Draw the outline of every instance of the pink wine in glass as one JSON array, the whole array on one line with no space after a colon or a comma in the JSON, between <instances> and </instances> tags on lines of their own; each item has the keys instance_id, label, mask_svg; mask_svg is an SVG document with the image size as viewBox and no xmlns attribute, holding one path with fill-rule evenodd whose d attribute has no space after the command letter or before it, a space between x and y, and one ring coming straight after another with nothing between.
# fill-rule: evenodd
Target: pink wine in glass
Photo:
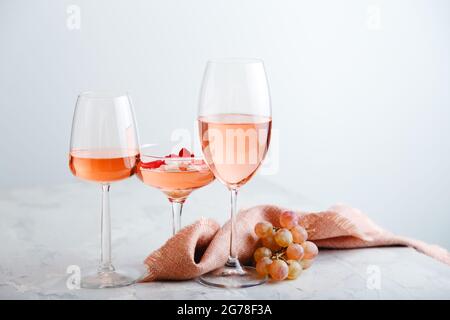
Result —
<instances>
[{"instance_id":1,"label":"pink wine in glass","mask_svg":"<svg viewBox=\"0 0 450 320\"><path fill-rule=\"evenodd\" d=\"M203 116L199 117L199 122L200 136L203 153L206 161L217 178L231 189L238 188L246 183L255 173L265 156L268 150L270 138L272 121L270 117L241 114L216 114L218 115Z\"/></svg>"},{"instance_id":2,"label":"pink wine in glass","mask_svg":"<svg viewBox=\"0 0 450 320\"><path fill-rule=\"evenodd\" d=\"M191 192L208 184L214 180L214 176L203 160L175 158L166 158L163 160L157 160L147 163L139 162L137 169L137 177L146 184L157 188L166 194L170 201L185 201Z\"/></svg>"},{"instance_id":3,"label":"pink wine in glass","mask_svg":"<svg viewBox=\"0 0 450 320\"><path fill-rule=\"evenodd\" d=\"M130 177L134 174L138 157L138 151L134 150L111 150L103 151L71 150L69 157L69 166L73 175L85 180L106 183L117 181Z\"/></svg>"}]
</instances>

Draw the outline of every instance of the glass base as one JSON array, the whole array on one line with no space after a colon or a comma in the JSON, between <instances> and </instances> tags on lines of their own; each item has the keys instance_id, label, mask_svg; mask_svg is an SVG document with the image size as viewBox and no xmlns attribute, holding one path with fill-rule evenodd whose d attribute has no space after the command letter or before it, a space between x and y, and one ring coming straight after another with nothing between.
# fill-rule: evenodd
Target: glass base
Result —
<instances>
[{"instance_id":1,"label":"glass base","mask_svg":"<svg viewBox=\"0 0 450 320\"><path fill-rule=\"evenodd\" d=\"M82 276L80 286L83 288L91 289L112 288L122 287L130 285L135 283L139 281L144 278L146 274L146 270L144 270L144 267L134 268L129 267L116 270L104 271L97 271L88 272L86 276Z\"/></svg>"},{"instance_id":2,"label":"glass base","mask_svg":"<svg viewBox=\"0 0 450 320\"><path fill-rule=\"evenodd\" d=\"M243 288L255 286L263 284L267 281L267 277L262 276L257 273L255 268L251 267L232 267L224 266L201 276L196 280L201 284L208 286L224 288Z\"/></svg>"}]
</instances>

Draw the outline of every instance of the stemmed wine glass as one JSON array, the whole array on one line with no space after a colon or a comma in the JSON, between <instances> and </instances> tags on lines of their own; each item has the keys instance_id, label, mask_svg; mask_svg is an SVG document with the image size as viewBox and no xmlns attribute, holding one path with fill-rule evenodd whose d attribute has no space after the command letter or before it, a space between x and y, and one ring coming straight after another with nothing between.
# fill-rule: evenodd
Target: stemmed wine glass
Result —
<instances>
[{"instance_id":1,"label":"stemmed wine glass","mask_svg":"<svg viewBox=\"0 0 450 320\"><path fill-rule=\"evenodd\" d=\"M109 202L110 183L128 178L134 174L139 156L139 146L134 114L130 98L127 94L119 95L104 93L87 92L79 95L74 112L71 135L69 161L70 169L75 176L82 179L98 183L102 186L101 239L101 255L100 264L96 270L81 279L81 286L85 288L95 288L118 287L134 283L142 274L137 270L117 270L111 263L111 232Z\"/></svg>"},{"instance_id":2,"label":"stemmed wine glass","mask_svg":"<svg viewBox=\"0 0 450 320\"><path fill-rule=\"evenodd\" d=\"M267 279L258 275L253 267L241 266L238 257L238 252L235 241L235 216L237 212L236 204L238 191L255 174L266 154L269 146L272 120L271 115L271 105L268 85L263 62L258 59L222 59L208 62L205 71L201 90L198 115L198 124L203 155L205 160L216 178L228 187L231 193L230 248L228 261L224 266L200 277L199 282L206 285L228 288L250 287L264 283Z\"/></svg>"},{"instance_id":3,"label":"stemmed wine glass","mask_svg":"<svg viewBox=\"0 0 450 320\"><path fill-rule=\"evenodd\" d=\"M167 144L156 145L151 143L140 147L140 160L137 166L137 177L145 184L156 188L162 191L167 197L172 207L172 218L173 236L181 229L181 217L183 205L190 194L195 190L203 187L214 181L214 176L202 158L193 154L186 148L175 149Z\"/></svg>"}]
</instances>

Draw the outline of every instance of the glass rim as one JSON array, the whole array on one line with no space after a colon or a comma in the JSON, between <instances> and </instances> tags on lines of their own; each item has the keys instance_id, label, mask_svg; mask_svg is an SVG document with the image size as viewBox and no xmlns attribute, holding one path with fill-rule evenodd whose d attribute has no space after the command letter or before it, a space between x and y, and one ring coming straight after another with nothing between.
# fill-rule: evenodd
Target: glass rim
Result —
<instances>
[{"instance_id":1,"label":"glass rim","mask_svg":"<svg viewBox=\"0 0 450 320\"><path fill-rule=\"evenodd\" d=\"M258 58L238 57L226 57L224 58L216 58L210 59L206 62L209 64L256 64L261 63L259 64L264 64L264 62L262 59Z\"/></svg>"},{"instance_id":2,"label":"glass rim","mask_svg":"<svg viewBox=\"0 0 450 320\"><path fill-rule=\"evenodd\" d=\"M125 97L129 98L130 96L128 91L121 91L117 92L113 91L84 91L80 93L79 93L78 97L80 98L93 99L98 99L102 100L111 99L115 99L123 97Z\"/></svg>"},{"instance_id":3,"label":"glass rim","mask_svg":"<svg viewBox=\"0 0 450 320\"><path fill-rule=\"evenodd\" d=\"M148 153L150 152L145 152L143 149L151 147L157 147L160 145L156 144L144 144L139 147L139 154L142 161L142 157L146 157L151 158L158 160L163 160L176 161L183 162L195 160L203 160L203 156L201 155L196 155L193 157L183 157L171 158L164 156L152 154Z\"/></svg>"}]
</instances>

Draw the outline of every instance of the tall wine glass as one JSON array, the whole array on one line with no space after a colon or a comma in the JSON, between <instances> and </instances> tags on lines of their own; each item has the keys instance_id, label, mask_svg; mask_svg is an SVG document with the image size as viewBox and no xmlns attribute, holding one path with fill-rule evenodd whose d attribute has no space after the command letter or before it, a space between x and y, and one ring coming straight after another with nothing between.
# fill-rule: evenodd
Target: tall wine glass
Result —
<instances>
[{"instance_id":1,"label":"tall wine glass","mask_svg":"<svg viewBox=\"0 0 450 320\"><path fill-rule=\"evenodd\" d=\"M111 234L109 197L110 183L128 178L134 174L139 155L139 146L134 114L130 99L127 94L122 95L88 92L79 95L74 112L71 135L69 161L70 169L75 176L82 179L98 183L102 186L101 239L101 253L100 264L96 270L81 279L81 286L87 288L100 288L124 286L134 283L141 274L136 270L118 270L112 265L111 256Z\"/></svg>"},{"instance_id":2,"label":"tall wine glass","mask_svg":"<svg viewBox=\"0 0 450 320\"><path fill-rule=\"evenodd\" d=\"M259 167L267 152L270 140L272 118L270 98L267 80L263 62L257 59L222 59L208 62L205 70L200 97L198 116L198 121L202 150L205 160L216 178L224 184L231 191L231 207L229 257L226 265L199 278L200 283L212 286L230 288L249 287L264 283L267 279L259 276L254 268L241 266L238 257L235 238L236 229L235 218L237 211L237 196L239 188L249 181Z\"/></svg>"}]
</instances>

